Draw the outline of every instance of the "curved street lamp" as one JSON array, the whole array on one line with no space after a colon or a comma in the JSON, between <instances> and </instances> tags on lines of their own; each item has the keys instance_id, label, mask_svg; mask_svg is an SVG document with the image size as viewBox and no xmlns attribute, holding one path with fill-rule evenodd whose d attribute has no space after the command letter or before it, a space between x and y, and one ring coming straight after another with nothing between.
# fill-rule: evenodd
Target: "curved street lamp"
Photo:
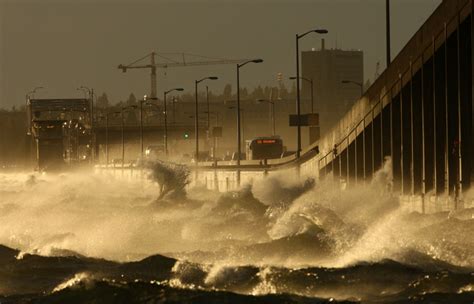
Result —
<instances>
[{"instance_id":1,"label":"curved street lamp","mask_svg":"<svg viewBox=\"0 0 474 304\"><path fill-rule=\"evenodd\" d=\"M296 157L299 158L301 151L301 128L300 119L301 115L300 98L300 89L299 56L299 40L307 35L311 33L322 34L327 34L329 30L323 29L315 29L306 32L302 34L296 34L296 77L297 89L296 87L297 95L296 105L297 115L297 146Z\"/></svg>"},{"instance_id":2,"label":"curved street lamp","mask_svg":"<svg viewBox=\"0 0 474 304\"><path fill-rule=\"evenodd\" d=\"M262 63L264 59L255 59L253 60L249 60L239 64L238 63L236 67L237 77L237 131L237 165L237 185L240 186L240 171L239 166L240 168L241 152L241 121L240 98L240 68L248 64L249 63Z\"/></svg>"},{"instance_id":3,"label":"curved street lamp","mask_svg":"<svg viewBox=\"0 0 474 304\"><path fill-rule=\"evenodd\" d=\"M106 168L108 168L109 162L109 151L108 144L109 138L108 134L109 122L109 116L112 115L116 115L121 114L121 111L118 111L114 112L106 112L104 116L99 116L99 118L105 118L106 124L105 143L106 164Z\"/></svg>"},{"instance_id":4,"label":"curved street lamp","mask_svg":"<svg viewBox=\"0 0 474 304\"><path fill-rule=\"evenodd\" d=\"M206 77L195 81L195 162L197 167L199 156L199 120L198 113L199 115L198 100L198 84L206 80L216 80L219 78L215 76L209 76L211 77Z\"/></svg>"},{"instance_id":5,"label":"curved street lamp","mask_svg":"<svg viewBox=\"0 0 474 304\"><path fill-rule=\"evenodd\" d=\"M127 110L135 109L138 107L135 105L131 105L133 106L122 107L120 112L121 114L121 135L122 153L121 165L122 167L122 174L123 176L124 168L124 158L125 154L124 131L124 112Z\"/></svg>"},{"instance_id":6,"label":"curved street lamp","mask_svg":"<svg viewBox=\"0 0 474 304\"><path fill-rule=\"evenodd\" d=\"M185 89L181 88L175 88L164 92L164 142L165 154L167 158L168 156L168 142L167 137L168 139L167 128L167 94L168 94L175 91L182 91Z\"/></svg>"}]
</instances>

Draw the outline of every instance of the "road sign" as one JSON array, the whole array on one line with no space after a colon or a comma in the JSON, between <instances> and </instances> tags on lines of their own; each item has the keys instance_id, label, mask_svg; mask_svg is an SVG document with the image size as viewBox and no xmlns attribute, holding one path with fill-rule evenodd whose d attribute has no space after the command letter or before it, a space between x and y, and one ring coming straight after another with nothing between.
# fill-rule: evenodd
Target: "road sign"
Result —
<instances>
[{"instance_id":1,"label":"road sign","mask_svg":"<svg viewBox=\"0 0 474 304\"><path fill-rule=\"evenodd\" d=\"M300 115L300 126L318 126L319 124L319 114L315 113L312 113L308 114L304 114ZM292 126L298 126L298 115L291 114L289 117L289 125Z\"/></svg>"}]
</instances>

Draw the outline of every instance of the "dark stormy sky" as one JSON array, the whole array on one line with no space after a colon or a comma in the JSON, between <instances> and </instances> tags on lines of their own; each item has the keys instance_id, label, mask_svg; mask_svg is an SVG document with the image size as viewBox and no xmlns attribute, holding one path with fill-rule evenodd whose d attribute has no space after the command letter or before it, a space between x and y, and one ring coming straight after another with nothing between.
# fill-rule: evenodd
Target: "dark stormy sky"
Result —
<instances>
[{"instance_id":1,"label":"dark stormy sky","mask_svg":"<svg viewBox=\"0 0 474 304\"><path fill-rule=\"evenodd\" d=\"M365 78L373 79L377 61L385 67L385 1L381 0L159 0L152 1L138 0L28 0L0 0L0 109L23 104L26 92L36 86L46 87L37 97L78 97L83 95L75 89L82 85L93 87L98 93L107 92L111 101L125 100L131 91L140 96L149 92L149 70L134 70L124 74L116 68L119 63L129 63L153 50L161 52L184 52L224 58L263 58L265 63L246 66L241 75L242 86L274 85L277 73L282 72L286 78L294 73L294 34L316 27L327 28L330 32L326 37L326 48L359 49L364 50L365 68ZM392 55L396 54L439 4L442 0L392 0ZM235 67L231 65L178 68L159 71L158 94L171 87L181 86L189 91L193 91L194 79L212 75L220 76L220 80L209 84L211 90L221 92L225 83L235 84ZM311 34L302 40L300 46L303 51L320 47L320 37Z\"/></svg>"}]
</instances>

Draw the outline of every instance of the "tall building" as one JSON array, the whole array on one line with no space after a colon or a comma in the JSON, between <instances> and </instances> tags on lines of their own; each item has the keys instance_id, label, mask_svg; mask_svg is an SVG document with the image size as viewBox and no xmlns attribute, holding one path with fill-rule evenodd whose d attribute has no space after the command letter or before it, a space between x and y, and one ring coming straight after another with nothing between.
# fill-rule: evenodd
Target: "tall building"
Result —
<instances>
[{"instance_id":1,"label":"tall building","mask_svg":"<svg viewBox=\"0 0 474 304\"><path fill-rule=\"evenodd\" d=\"M324 39L322 39L321 50L302 51L302 77L313 80L314 100L314 104L315 112L320 114L320 120L321 134L327 131L336 123L361 95L361 87L353 83L341 83L346 80L364 85L363 64L363 52L359 50L326 49ZM301 89L302 113L309 113L311 110L311 84L303 79L300 83Z\"/></svg>"}]
</instances>

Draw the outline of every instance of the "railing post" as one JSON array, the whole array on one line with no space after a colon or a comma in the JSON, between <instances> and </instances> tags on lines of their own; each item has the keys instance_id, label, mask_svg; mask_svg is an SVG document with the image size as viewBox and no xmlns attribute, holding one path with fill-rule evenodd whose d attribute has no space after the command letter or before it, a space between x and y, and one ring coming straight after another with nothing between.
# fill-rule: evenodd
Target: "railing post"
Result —
<instances>
[{"instance_id":1,"label":"railing post","mask_svg":"<svg viewBox=\"0 0 474 304\"><path fill-rule=\"evenodd\" d=\"M358 185L358 147L358 141L357 139L358 135L357 133L358 125L357 123L354 129L355 136L354 141L355 162L354 166L355 170L354 174L355 180L355 185Z\"/></svg>"},{"instance_id":2,"label":"railing post","mask_svg":"<svg viewBox=\"0 0 474 304\"><path fill-rule=\"evenodd\" d=\"M437 151L437 129L436 131L437 123L437 119L436 112L437 114L436 99L437 101L436 94L436 40L435 36L432 37L433 57L433 62L432 60L433 70L433 127L433 161L433 186L434 194L437 195L438 193L438 182L437 161L438 154Z\"/></svg>"},{"instance_id":3,"label":"railing post","mask_svg":"<svg viewBox=\"0 0 474 304\"><path fill-rule=\"evenodd\" d=\"M424 63L424 52L422 52L421 59L421 116L421 122L422 128L421 132L422 136L422 182L421 187L422 209L422 213L425 214L425 204L426 184L426 162L425 155L426 151L425 144L425 99L424 84L425 80L424 71L425 66Z\"/></svg>"},{"instance_id":4,"label":"railing post","mask_svg":"<svg viewBox=\"0 0 474 304\"><path fill-rule=\"evenodd\" d=\"M372 178L374 177L375 173L375 140L374 136L375 132L374 124L375 126L374 111L374 107L372 107L371 112L371 117L372 121L371 126L372 129L371 134L371 143L372 141L371 148L371 153L372 171Z\"/></svg>"},{"instance_id":5,"label":"railing post","mask_svg":"<svg viewBox=\"0 0 474 304\"><path fill-rule=\"evenodd\" d=\"M392 180L392 190L393 192L394 176L393 178L394 166L394 149L393 138L394 140L393 131L393 93L392 95L393 86L390 90L390 115L390 150L391 160Z\"/></svg>"},{"instance_id":6,"label":"railing post","mask_svg":"<svg viewBox=\"0 0 474 304\"><path fill-rule=\"evenodd\" d=\"M324 167L325 171L325 179L327 176L327 166L328 168L327 163L327 159L328 155L327 155L324 157L325 163Z\"/></svg>"},{"instance_id":7,"label":"railing post","mask_svg":"<svg viewBox=\"0 0 474 304\"><path fill-rule=\"evenodd\" d=\"M448 40L447 28L447 24L445 21L444 26L444 67L445 67L444 71L445 101L444 105L445 107L444 112L445 110L445 148L444 146L445 162L445 191L448 198L449 196L449 190L450 192L449 185L450 181L449 176L449 117L448 113L449 109L448 104L448 46L447 48Z\"/></svg>"},{"instance_id":8,"label":"railing post","mask_svg":"<svg viewBox=\"0 0 474 304\"><path fill-rule=\"evenodd\" d=\"M401 195L404 195L404 170L403 139L403 81L402 74L399 74L400 86L400 148L401 156L400 154L401 180L400 188L401 190Z\"/></svg>"},{"instance_id":9,"label":"railing post","mask_svg":"<svg viewBox=\"0 0 474 304\"><path fill-rule=\"evenodd\" d=\"M381 99L379 100L380 108L380 147L380 156L381 168L383 168L384 164L384 157L383 148L384 144L383 129L383 99Z\"/></svg>"},{"instance_id":10,"label":"railing post","mask_svg":"<svg viewBox=\"0 0 474 304\"><path fill-rule=\"evenodd\" d=\"M364 183L366 183L366 156L365 158L366 152L366 137L365 130L366 128L365 117L364 115L363 122L363 131L362 135L363 141L363 177Z\"/></svg>"},{"instance_id":11,"label":"railing post","mask_svg":"<svg viewBox=\"0 0 474 304\"><path fill-rule=\"evenodd\" d=\"M339 183L342 177L342 160L341 153L339 153L343 151L338 151L338 155L339 167Z\"/></svg>"},{"instance_id":12,"label":"railing post","mask_svg":"<svg viewBox=\"0 0 474 304\"><path fill-rule=\"evenodd\" d=\"M347 137L346 155L346 186L349 186L349 180L350 172L349 174L350 168L350 163L349 154L350 156L349 149L349 133Z\"/></svg>"},{"instance_id":13,"label":"railing post","mask_svg":"<svg viewBox=\"0 0 474 304\"><path fill-rule=\"evenodd\" d=\"M461 99L461 63L460 59L461 53L460 49L461 45L460 40L460 17L458 12L457 19L457 56L458 88L457 86L458 92L458 143L457 150L458 148L457 154L458 160L457 164L458 168L457 173L457 182L456 201L455 199L456 204L455 208L458 209L458 200L462 199L462 190L463 192L462 183L463 185L462 176L462 122Z\"/></svg>"},{"instance_id":14,"label":"railing post","mask_svg":"<svg viewBox=\"0 0 474 304\"><path fill-rule=\"evenodd\" d=\"M411 195L414 196L415 192L415 187L414 166L414 130L413 125L414 127L413 121L414 117L413 110L413 64L411 60L410 61L410 114L410 129L411 139L410 137L411 145L411 149L410 154L411 152L410 168L411 190Z\"/></svg>"}]
</instances>

